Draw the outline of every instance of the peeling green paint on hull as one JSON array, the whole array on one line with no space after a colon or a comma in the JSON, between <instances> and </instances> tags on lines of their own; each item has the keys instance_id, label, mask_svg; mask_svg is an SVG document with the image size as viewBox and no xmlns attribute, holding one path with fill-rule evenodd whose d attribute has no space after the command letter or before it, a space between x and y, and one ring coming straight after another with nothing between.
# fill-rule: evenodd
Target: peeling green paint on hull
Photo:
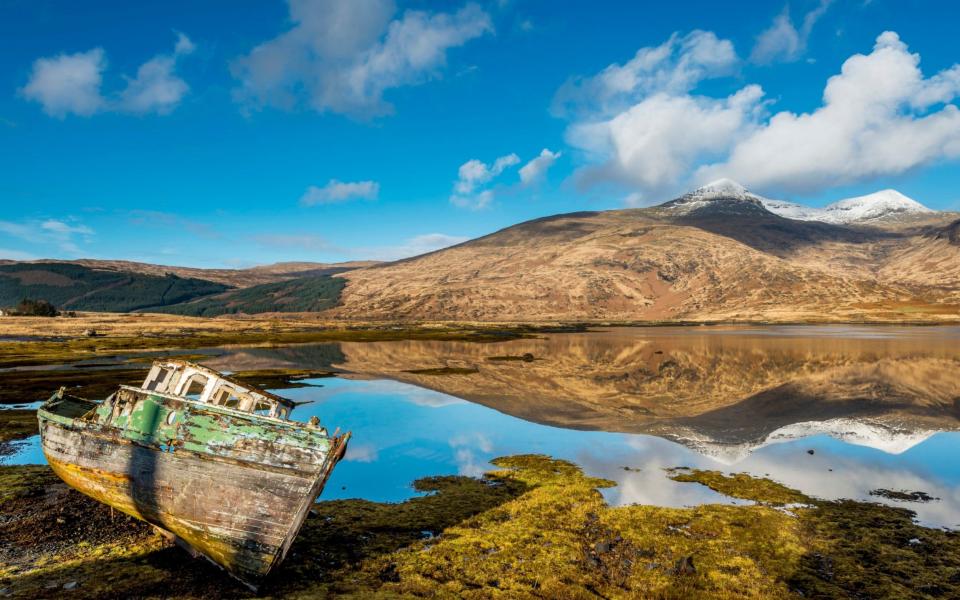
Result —
<instances>
[{"instance_id":1,"label":"peeling green paint on hull","mask_svg":"<svg viewBox=\"0 0 960 600\"><path fill-rule=\"evenodd\" d=\"M124 386L105 402L94 402L57 393L38 410L43 451L54 470L68 484L87 495L167 531L192 550L203 555L252 587L283 559L313 503L345 449L350 435L328 436L325 430L297 423L195 402L183 398Z\"/></svg>"}]
</instances>

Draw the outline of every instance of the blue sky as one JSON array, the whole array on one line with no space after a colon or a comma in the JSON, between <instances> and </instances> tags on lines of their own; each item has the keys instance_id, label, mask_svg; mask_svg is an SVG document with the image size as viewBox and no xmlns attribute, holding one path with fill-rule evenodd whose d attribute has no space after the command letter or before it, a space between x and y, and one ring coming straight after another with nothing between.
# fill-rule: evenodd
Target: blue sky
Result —
<instances>
[{"instance_id":1,"label":"blue sky","mask_svg":"<svg viewBox=\"0 0 960 600\"><path fill-rule=\"evenodd\" d=\"M817 205L891 186L935 209L960 210L960 110L960 54L954 38L960 5L942 0L913 5L889 0L800 0L763 3L673 2L669 3L504 1L487 3L350 1L147 3L21 1L0 4L0 134L0 258L115 258L204 267L243 266L286 260L333 261L407 256L484 234L526 219L557 213L656 204L715 177L728 176L765 195Z\"/></svg>"}]
</instances>

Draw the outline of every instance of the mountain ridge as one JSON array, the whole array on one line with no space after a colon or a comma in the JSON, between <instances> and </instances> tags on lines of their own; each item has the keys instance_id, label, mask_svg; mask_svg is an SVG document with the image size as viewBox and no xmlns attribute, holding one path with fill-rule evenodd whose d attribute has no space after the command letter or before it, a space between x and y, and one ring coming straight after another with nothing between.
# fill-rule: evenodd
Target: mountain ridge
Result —
<instances>
[{"instance_id":1,"label":"mountain ridge","mask_svg":"<svg viewBox=\"0 0 960 600\"><path fill-rule=\"evenodd\" d=\"M761 197L726 179L657 206L597 212L578 212L527 221L450 248L341 275L348 281L338 306L328 313L345 318L468 320L514 320L561 319L643 321L678 320L939 320L960 318L960 249L949 240L960 236L954 223L960 215L917 209L888 218L871 211L866 219L792 219L770 210Z\"/></svg>"}]
</instances>

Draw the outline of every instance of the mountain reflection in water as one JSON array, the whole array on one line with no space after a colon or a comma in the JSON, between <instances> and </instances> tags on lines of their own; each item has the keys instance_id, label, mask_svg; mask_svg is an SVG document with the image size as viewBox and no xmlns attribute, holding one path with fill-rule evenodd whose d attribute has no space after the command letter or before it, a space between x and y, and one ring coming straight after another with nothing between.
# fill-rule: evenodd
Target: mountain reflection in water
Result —
<instances>
[{"instance_id":1,"label":"mountain reflection in water","mask_svg":"<svg viewBox=\"0 0 960 600\"><path fill-rule=\"evenodd\" d=\"M282 395L308 403L294 413L301 422L316 414L330 428L339 426L355 433L347 454L324 491L322 499L361 497L374 501L399 501L415 494L409 483L423 476L447 474L481 475L495 456L537 452L578 462L589 474L613 480L619 485L602 491L610 502L678 506L733 501L698 484L672 482L663 469L684 466L768 476L816 497L872 500L911 508L926 525L960 528L960 356L960 328L952 327L750 327L628 328L489 343L414 341L310 344L269 348L234 348L203 363L223 371L281 368L338 371L338 377L310 380L316 387L281 390ZM923 491L939 500L924 503L896 501L869 495L875 489ZM14 464L44 461L36 437L22 443L18 454L6 460Z\"/></svg>"},{"instance_id":2,"label":"mountain reflection in water","mask_svg":"<svg viewBox=\"0 0 960 600\"><path fill-rule=\"evenodd\" d=\"M663 468L687 466L767 475L810 494L826 498L854 498L893 502L868 495L873 489L922 490L940 499L929 503L905 503L927 524L960 528L960 469L953 460L960 445L960 384L960 327L796 327L626 328L579 334L561 334L490 344L430 341L311 344L291 347L240 349L207 363L219 369L287 368L336 369L343 378L315 380L322 387L283 391L286 395L314 402L298 409L300 420L316 413L326 424L350 429L356 434L345 464L337 470L324 498L358 496L375 500L399 500L412 494L408 483L416 477L453 472L476 475L488 468L488 459L505 454L540 452L574 460L593 474L616 480L620 485L605 492L610 502L686 505L727 499L699 486L673 482L664 477Z\"/></svg>"}]
</instances>

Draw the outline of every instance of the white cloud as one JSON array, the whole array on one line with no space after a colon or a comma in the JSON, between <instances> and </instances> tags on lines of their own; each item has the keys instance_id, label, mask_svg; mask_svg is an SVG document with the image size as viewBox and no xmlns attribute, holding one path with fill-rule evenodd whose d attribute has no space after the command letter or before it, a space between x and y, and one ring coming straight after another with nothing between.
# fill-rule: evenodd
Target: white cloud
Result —
<instances>
[{"instance_id":1,"label":"white cloud","mask_svg":"<svg viewBox=\"0 0 960 600\"><path fill-rule=\"evenodd\" d=\"M161 211L137 209L132 209L124 213L131 223L139 227L161 227L187 231L194 235L208 239L216 239L221 237L220 233L215 230L208 222L190 219L178 214Z\"/></svg>"},{"instance_id":2,"label":"white cloud","mask_svg":"<svg viewBox=\"0 0 960 600\"><path fill-rule=\"evenodd\" d=\"M113 95L105 95L102 90L103 75L108 66L104 49L96 48L85 52L38 59L34 62L28 82L20 91L23 97L39 103L47 114L62 119L69 115L90 116L99 112L125 112L139 114L153 113L166 114L176 107L189 90L189 86L174 74L178 58L192 52L196 48L186 35L178 33L173 54L156 56L139 67L135 78L126 78L127 86Z\"/></svg>"},{"instance_id":3,"label":"white cloud","mask_svg":"<svg viewBox=\"0 0 960 600\"><path fill-rule=\"evenodd\" d=\"M488 165L477 159L471 159L459 167L458 172L459 179L455 185L455 192L462 194L471 194L476 187L485 184L502 173L507 168L517 164L521 161L516 154L512 153L496 159L492 165Z\"/></svg>"},{"instance_id":4,"label":"white cloud","mask_svg":"<svg viewBox=\"0 0 960 600\"><path fill-rule=\"evenodd\" d=\"M628 189L627 204L637 206L665 199L665 195L711 179L728 176L756 189L765 187L796 191L811 191L904 172L941 160L960 157L960 110L952 102L960 93L960 64L925 79L919 68L920 56L910 53L895 33L887 32L879 36L871 54L851 56L838 74L827 82L821 106L809 113L780 112L770 116L762 88L751 84L726 97L709 97L667 82L698 80L687 75L694 60L683 56L681 46L668 42L669 50L682 53L667 60L662 57L664 46L639 50L637 56L658 56L649 62L665 66L661 69L633 70L647 75L618 88L639 95L623 108L610 110L610 85L603 86L593 110L576 116L566 130L567 143L581 151L587 165L576 173L581 184L615 183Z\"/></svg>"},{"instance_id":5,"label":"white cloud","mask_svg":"<svg viewBox=\"0 0 960 600\"><path fill-rule=\"evenodd\" d=\"M195 51L196 45L182 32L177 32L177 40L174 49L174 54L178 56L191 54Z\"/></svg>"},{"instance_id":6,"label":"white cloud","mask_svg":"<svg viewBox=\"0 0 960 600\"><path fill-rule=\"evenodd\" d=\"M69 223L61 220L52 219L18 222L0 221L0 233L23 240L32 244L55 246L58 250L76 255L81 253L79 242L88 243L95 232L87 226L74 222Z\"/></svg>"},{"instance_id":7,"label":"white cloud","mask_svg":"<svg viewBox=\"0 0 960 600\"><path fill-rule=\"evenodd\" d=\"M376 461L378 457L378 451L377 447L371 444L352 444L348 446L346 454L344 458L348 461L366 463L371 463Z\"/></svg>"},{"instance_id":8,"label":"white cloud","mask_svg":"<svg viewBox=\"0 0 960 600\"><path fill-rule=\"evenodd\" d=\"M492 190L484 190L475 194L467 195L455 194L451 195L449 199L450 203L458 207L473 210L480 210L486 208L491 205L494 195Z\"/></svg>"},{"instance_id":9,"label":"white cloud","mask_svg":"<svg viewBox=\"0 0 960 600\"><path fill-rule=\"evenodd\" d=\"M853 55L842 65L841 73L830 78L824 91L822 106L810 113L798 114L785 111L773 115L766 124L735 143L725 161L701 168L698 179L706 179L719 174L741 180L757 187L769 186L800 191L810 191L900 173L941 160L960 158L960 110L952 102L960 92L960 64L927 79L919 69L920 56L911 54L895 32L885 32L877 38L873 51L868 55Z\"/></svg>"},{"instance_id":10,"label":"white cloud","mask_svg":"<svg viewBox=\"0 0 960 600\"><path fill-rule=\"evenodd\" d=\"M310 186L300 198L300 204L304 206L312 206L320 204L331 204L344 202L355 199L376 199L379 193L379 183L372 181L342 182L332 178L324 187Z\"/></svg>"},{"instance_id":11,"label":"white cloud","mask_svg":"<svg viewBox=\"0 0 960 600\"><path fill-rule=\"evenodd\" d=\"M266 246L282 248L293 248L302 250L317 251L339 251L339 249L323 237L312 234L261 234L254 236L254 240L259 243Z\"/></svg>"},{"instance_id":12,"label":"white cloud","mask_svg":"<svg viewBox=\"0 0 960 600\"><path fill-rule=\"evenodd\" d=\"M559 157L561 156L561 152L553 152L548 149L544 148L539 155L520 168L519 173L522 184L528 185L537 181L542 178Z\"/></svg>"},{"instance_id":13,"label":"white cloud","mask_svg":"<svg viewBox=\"0 0 960 600\"><path fill-rule=\"evenodd\" d=\"M23 261L35 260L37 257L29 253L18 250L4 248L0 248L0 258L8 260Z\"/></svg>"},{"instance_id":14,"label":"white cloud","mask_svg":"<svg viewBox=\"0 0 960 600\"><path fill-rule=\"evenodd\" d=\"M406 243L406 248L418 254L435 251L444 248L465 242L470 238L463 236L455 236L439 233L431 233L413 237Z\"/></svg>"},{"instance_id":15,"label":"white cloud","mask_svg":"<svg viewBox=\"0 0 960 600\"><path fill-rule=\"evenodd\" d=\"M454 451L454 459L458 466L458 473L463 476L480 477L489 467L488 461L476 455L490 455L493 451L494 445L487 435L477 432L454 435L449 441L449 445Z\"/></svg>"},{"instance_id":16,"label":"white cloud","mask_svg":"<svg viewBox=\"0 0 960 600\"><path fill-rule=\"evenodd\" d=\"M119 107L124 111L141 114L153 112L165 115L175 108L189 91L189 87L185 81L175 75L175 69L178 58L192 53L196 46L183 34L179 32L173 55L159 55L140 66L135 79L128 79L127 87L120 94Z\"/></svg>"},{"instance_id":17,"label":"white cloud","mask_svg":"<svg viewBox=\"0 0 960 600\"><path fill-rule=\"evenodd\" d=\"M54 57L37 59L33 64L29 81L19 92L26 98L40 103L47 114L61 119L71 113L83 116L88 116L100 111L104 104L100 91L102 76L107 64L104 52L100 47L85 52L73 54L61 54Z\"/></svg>"},{"instance_id":18,"label":"white cloud","mask_svg":"<svg viewBox=\"0 0 960 600\"><path fill-rule=\"evenodd\" d=\"M456 206L475 210L487 207L493 201L493 190L479 190L500 175L508 168L519 164L520 158L514 152L497 158L491 166L477 159L471 159L460 166L458 170L458 179L454 185L454 191L450 198L450 202Z\"/></svg>"},{"instance_id":19,"label":"white cloud","mask_svg":"<svg viewBox=\"0 0 960 600\"><path fill-rule=\"evenodd\" d=\"M595 76L570 80L561 87L554 99L553 110L558 116L582 112L612 114L647 96L658 94L676 95L691 91L703 80L729 75L739 63L733 44L728 40L719 39L714 33L697 30L683 36L674 33L662 46L640 48L631 60L624 64L611 64Z\"/></svg>"},{"instance_id":20,"label":"white cloud","mask_svg":"<svg viewBox=\"0 0 960 600\"><path fill-rule=\"evenodd\" d=\"M742 134L762 107L763 90L758 86L748 85L729 97L720 99L689 95L674 96L660 93L647 98L607 120L573 124L567 131L567 142L603 162L579 173L580 181L587 184L613 180L652 194L663 192L688 175L692 164L727 150L733 138Z\"/></svg>"},{"instance_id":21,"label":"white cloud","mask_svg":"<svg viewBox=\"0 0 960 600\"><path fill-rule=\"evenodd\" d=\"M806 14L799 30L794 26L789 13L789 6L785 6L783 10L774 20L770 27L760 34L751 53L751 61L760 64L768 64L779 61L791 62L800 58L806 50L809 37L815 24L831 5L834 0L820 0L818 6Z\"/></svg>"},{"instance_id":22,"label":"white cloud","mask_svg":"<svg viewBox=\"0 0 960 600\"><path fill-rule=\"evenodd\" d=\"M91 235L95 232L85 225L72 225L53 219L49 219L40 223L41 229L53 235L66 236L70 236L75 234L84 235Z\"/></svg>"},{"instance_id":23,"label":"white cloud","mask_svg":"<svg viewBox=\"0 0 960 600\"><path fill-rule=\"evenodd\" d=\"M398 245L361 249L356 253L366 259L391 261L424 254L462 243L468 240L468 237L451 235L440 233L431 233L415 236Z\"/></svg>"},{"instance_id":24,"label":"white cloud","mask_svg":"<svg viewBox=\"0 0 960 600\"><path fill-rule=\"evenodd\" d=\"M231 70L240 83L234 97L249 106L270 105L289 109L302 102L319 112L329 111L365 118L390 113L393 107L382 98L386 90L418 84L437 76L445 65L447 51L494 30L489 15L475 4L468 4L455 13L433 13L409 10L394 19L395 7L391 0L289 0L290 19L295 26L275 38L259 45L248 54L234 61Z\"/></svg>"}]
</instances>

